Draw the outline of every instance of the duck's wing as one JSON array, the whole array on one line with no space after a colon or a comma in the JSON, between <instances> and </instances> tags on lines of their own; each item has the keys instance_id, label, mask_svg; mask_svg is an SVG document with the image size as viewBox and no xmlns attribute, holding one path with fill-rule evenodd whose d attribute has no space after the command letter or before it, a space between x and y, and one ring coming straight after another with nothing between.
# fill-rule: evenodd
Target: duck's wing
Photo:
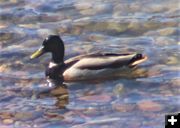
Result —
<instances>
[{"instance_id":1,"label":"duck's wing","mask_svg":"<svg viewBox=\"0 0 180 128\"><path fill-rule=\"evenodd\" d=\"M65 61L65 64L69 67L81 69L86 69L95 70L107 68L117 68L125 66L132 67L140 63L141 63L147 59L147 57L142 55L143 54L131 53L124 54L108 53L93 53L91 54L83 55L72 58Z\"/></svg>"}]
</instances>

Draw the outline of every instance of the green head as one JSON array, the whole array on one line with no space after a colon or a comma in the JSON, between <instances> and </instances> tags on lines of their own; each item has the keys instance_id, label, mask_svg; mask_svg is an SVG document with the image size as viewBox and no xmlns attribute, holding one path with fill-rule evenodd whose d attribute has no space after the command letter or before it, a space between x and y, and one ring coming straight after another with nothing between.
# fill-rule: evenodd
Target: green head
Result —
<instances>
[{"instance_id":1,"label":"green head","mask_svg":"<svg viewBox=\"0 0 180 128\"><path fill-rule=\"evenodd\" d=\"M57 35L51 35L47 37L43 42L41 47L36 51L32 54L30 58L33 59L39 57L44 54L49 52L52 53L52 61L56 63L60 63L63 62L64 58L64 44L61 38Z\"/></svg>"}]
</instances>

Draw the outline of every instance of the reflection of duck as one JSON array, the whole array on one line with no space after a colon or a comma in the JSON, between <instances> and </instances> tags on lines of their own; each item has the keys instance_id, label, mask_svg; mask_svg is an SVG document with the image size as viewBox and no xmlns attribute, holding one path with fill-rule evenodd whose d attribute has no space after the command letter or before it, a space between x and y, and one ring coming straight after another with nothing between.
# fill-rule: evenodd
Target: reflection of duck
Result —
<instances>
[{"instance_id":1,"label":"reflection of duck","mask_svg":"<svg viewBox=\"0 0 180 128\"><path fill-rule=\"evenodd\" d=\"M58 86L52 90L51 90L50 94L56 97L57 99L56 106L59 108L65 108L68 103L69 103L69 99L68 90L67 86L63 85L65 86Z\"/></svg>"},{"instance_id":2,"label":"reflection of duck","mask_svg":"<svg viewBox=\"0 0 180 128\"><path fill-rule=\"evenodd\" d=\"M143 56L142 54L134 53L122 53L124 54L116 53L92 53L90 54L77 56L68 60L64 61L64 44L60 37L56 35L50 35L49 37L44 40L41 48L31 55L31 59L36 58L40 56L45 53L50 52L52 53L52 59L47 70L46 71L46 75L50 78L62 78L66 81L77 80L96 79L98 77L107 77L112 75L113 71L121 70L126 68L130 69L143 62L147 59L147 56Z\"/></svg>"},{"instance_id":3,"label":"reflection of duck","mask_svg":"<svg viewBox=\"0 0 180 128\"><path fill-rule=\"evenodd\" d=\"M47 97L52 96L56 98L57 99L56 103L55 103L57 107L62 109L65 108L66 108L66 106L69 102L69 96L68 89L67 85L66 85L62 83L64 81L58 80L52 80L48 81L49 84L53 84L53 86L54 88L44 92L41 92L40 95L41 99L43 97Z\"/></svg>"}]
</instances>

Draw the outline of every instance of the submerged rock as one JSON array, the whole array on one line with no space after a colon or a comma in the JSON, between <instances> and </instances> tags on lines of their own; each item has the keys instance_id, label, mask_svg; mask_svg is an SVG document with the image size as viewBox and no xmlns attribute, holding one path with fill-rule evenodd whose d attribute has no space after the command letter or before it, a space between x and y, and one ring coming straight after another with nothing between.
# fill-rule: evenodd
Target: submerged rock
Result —
<instances>
[{"instance_id":1,"label":"submerged rock","mask_svg":"<svg viewBox=\"0 0 180 128\"><path fill-rule=\"evenodd\" d=\"M111 22L110 22L107 27L108 30L110 30L118 32L123 32L127 30L128 26L128 24L126 23L117 23L113 22L115 23Z\"/></svg>"},{"instance_id":2,"label":"submerged rock","mask_svg":"<svg viewBox=\"0 0 180 128\"><path fill-rule=\"evenodd\" d=\"M170 56L168 57L166 63L167 61L167 64L173 65L174 64L178 64L179 62L178 58L173 56Z\"/></svg>"},{"instance_id":3,"label":"submerged rock","mask_svg":"<svg viewBox=\"0 0 180 128\"><path fill-rule=\"evenodd\" d=\"M3 119L8 119L13 117L13 115L9 112L4 112L0 113L0 118Z\"/></svg>"},{"instance_id":4,"label":"submerged rock","mask_svg":"<svg viewBox=\"0 0 180 128\"><path fill-rule=\"evenodd\" d=\"M164 107L160 104L156 102L152 101L141 101L137 103L139 109L143 111L152 111L156 112L157 111L161 111L163 108Z\"/></svg>"},{"instance_id":5,"label":"submerged rock","mask_svg":"<svg viewBox=\"0 0 180 128\"><path fill-rule=\"evenodd\" d=\"M159 34L162 36L167 36L174 35L178 35L180 31L179 31L175 28L166 28L159 30Z\"/></svg>"},{"instance_id":6,"label":"submerged rock","mask_svg":"<svg viewBox=\"0 0 180 128\"><path fill-rule=\"evenodd\" d=\"M150 36L173 36L171 35L176 36L177 34L177 37L179 32L180 32L178 29L172 27L166 28L165 28L157 30L149 31L143 35Z\"/></svg>"},{"instance_id":7,"label":"submerged rock","mask_svg":"<svg viewBox=\"0 0 180 128\"><path fill-rule=\"evenodd\" d=\"M129 104L113 104L113 108L115 111L122 112L130 112L134 110L135 109L135 105Z\"/></svg>"},{"instance_id":8,"label":"submerged rock","mask_svg":"<svg viewBox=\"0 0 180 128\"><path fill-rule=\"evenodd\" d=\"M81 97L78 99L84 101L89 102L110 102L112 98L110 98L112 97L106 94L100 94L102 95L98 95L86 96Z\"/></svg>"},{"instance_id":9,"label":"submerged rock","mask_svg":"<svg viewBox=\"0 0 180 128\"><path fill-rule=\"evenodd\" d=\"M117 96L121 96L119 95L123 94L124 90L124 85L120 83L118 84L117 84L113 90L113 93Z\"/></svg>"},{"instance_id":10,"label":"submerged rock","mask_svg":"<svg viewBox=\"0 0 180 128\"><path fill-rule=\"evenodd\" d=\"M39 117L42 116L42 112L35 111L33 112L19 112L15 113L14 118L15 120L24 121L30 121L34 120Z\"/></svg>"},{"instance_id":11,"label":"submerged rock","mask_svg":"<svg viewBox=\"0 0 180 128\"><path fill-rule=\"evenodd\" d=\"M4 29L8 27L8 25L4 23L1 23L0 21L0 29Z\"/></svg>"},{"instance_id":12,"label":"submerged rock","mask_svg":"<svg viewBox=\"0 0 180 128\"><path fill-rule=\"evenodd\" d=\"M99 4L95 4L92 2L85 2L87 3L83 2L85 3L78 3L74 5L77 10L79 10L79 13L83 15L93 15L101 13L106 13L111 11L112 7L112 5L110 4L102 4L104 3Z\"/></svg>"},{"instance_id":13,"label":"submerged rock","mask_svg":"<svg viewBox=\"0 0 180 128\"><path fill-rule=\"evenodd\" d=\"M13 38L14 34L12 33L0 32L0 41L9 40Z\"/></svg>"},{"instance_id":14,"label":"submerged rock","mask_svg":"<svg viewBox=\"0 0 180 128\"><path fill-rule=\"evenodd\" d=\"M10 119L4 119L3 122L3 124L9 125L14 123L14 120Z\"/></svg>"}]
</instances>

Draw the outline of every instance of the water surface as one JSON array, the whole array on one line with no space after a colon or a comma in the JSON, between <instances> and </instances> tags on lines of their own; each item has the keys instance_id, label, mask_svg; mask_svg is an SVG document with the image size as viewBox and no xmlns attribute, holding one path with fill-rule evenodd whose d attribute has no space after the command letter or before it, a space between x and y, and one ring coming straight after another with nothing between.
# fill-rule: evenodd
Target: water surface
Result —
<instances>
[{"instance_id":1,"label":"water surface","mask_svg":"<svg viewBox=\"0 0 180 128\"><path fill-rule=\"evenodd\" d=\"M158 0L155 2L152 0L93 0L73 0L69 1L61 0L50 0L52 1L41 0L37 1L33 0L1 0L0 5L0 70L0 127L5 128L31 128L35 127L42 128L61 128L71 127L76 128L117 127L144 128L160 128L164 127L164 115L168 113L180 112L180 66L179 55L180 57L179 47L180 43L179 36L180 28L179 30L180 11L178 7L178 0ZM29 55L39 48L44 38L50 34L59 34L65 43L66 51L66 59L78 55L96 51L119 52L142 52L149 56L149 60L139 66L137 71L134 75L139 76L132 78L121 78L113 80L87 82L59 83L57 87L49 86L44 76L44 70L50 59L50 55L45 55L40 58L42 59L30 60Z\"/></svg>"}]
</instances>

